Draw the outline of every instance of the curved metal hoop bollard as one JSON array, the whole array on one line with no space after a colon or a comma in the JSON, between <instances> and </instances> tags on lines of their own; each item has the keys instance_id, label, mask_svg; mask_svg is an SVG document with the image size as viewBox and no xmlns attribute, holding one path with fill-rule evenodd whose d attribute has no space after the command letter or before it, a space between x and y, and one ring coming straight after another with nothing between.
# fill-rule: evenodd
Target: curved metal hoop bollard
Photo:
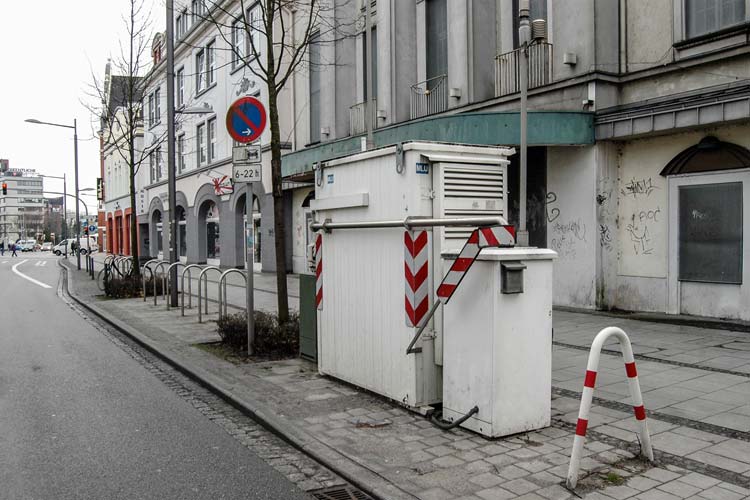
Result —
<instances>
[{"instance_id":1,"label":"curved metal hoop bollard","mask_svg":"<svg viewBox=\"0 0 750 500\"><path fill-rule=\"evenodd\" d=\"M205 307L205 314L208 314L208 278L206 273L210 271L217 271L220 276L222 272L220 268L215 266L207 266L201 270L198 280L198 313L199 323L203 322L202 321L202 315L201 302L202 298L201 289L201 282L203 279L204 275L206 276L204 288L206 302Z\"/></svg>"},{"instance_id":2,"label":"curved metal hoop bollard","mask_svg":"<svg viewBox=\"0 0 750 500\"><path fill-rule=\"evenodd\" d=\"M142 269L142 273L143 299L145 303L147 299L146 288L146 275L145 271L148 270L150 275L153 279L156 279L155 275L153 271L150 267L151 264L155 264L161 262L159 259L153 259L148 261L143 265Z\"/></svg>"},{"instance_id":3,"label":"curved metal hoop bollard","mask_svg":"<svg viewBox=\"0 0 750 500\"><path fill-rule=\"evenodd\" d=\"M157 263L154 268L153 273L154 280L153 285L154 304L156 307L158 298L157 291L157 273L161 268L162 272L162 284L163 298L166 302L167 296L166 292L167 280L167 276L164 272L164 266L169 266L170 262L163 260Z\"/></svg>"},{"instance_id":4,"label":"curved metal hoop bollard","mask_svg":"<svg viewBox=\"0 0 750 500\"><path fill-rule=\"evenodd\" d=\"M219 281L218 289L219 295L219 317L220 319L227 314L227 286L226 279L228 275L233 274L237 274L242 275L244 279L246 284L247 279L247 275L243 270L237 269L229 269L221 274Z\"/></svg>"},{"instance_id":5,"label":"curved metal hoop bollard","mask_svg":"<svg viewBox=\"0 0 750 500\"><path fill-rule=\"evenodd\" d=\"M165 298L170 295L171 287L178 285L175 283L171 283L171 272L173 267L186 266L184 263L178 261L169 265L167 269L166 280L166 286L164 290L165 294ZM167 310L170 310L171 308L170 300L165 300ZM180 290L178 287L178 294Z\"/></svg>"},{"instance_id":6,"label":"curved metal hoop bollard","mask_svg":"<svg viewBox=\"0 0 750 500\"><path fill-rule=\"evenodd\" d=\"M190 264L185 267L182 272L181 279L181 288L183 291L181 298L181 315L184 316L185 314L185 275L187 272L188 278L188 286L187 290L188 302L188 308L192 308L192 269L202 269L202 266L197 264Z\"/></svg>"},{"instance_id":7,"label":"curved metal hoop bollard","mask_svg":"<svg viewBox=\"0 0 750 500\"><path fill-rule=\"evenodd\" d=\"M654 461L654 456L646 419L646 412L644 407L631 344L628 337L622 329L615 327L607 327L599 332L592 343L584 383L580 407L566 483L569 489L574 489L577 483L582 449L584 443L595 384L600 355L603 344L610 337L614 335L620 343L623 355L630 393L633 401L634 414L639 424L639 433L642 453L650 461Z\"/></svg>"}]
</instances>

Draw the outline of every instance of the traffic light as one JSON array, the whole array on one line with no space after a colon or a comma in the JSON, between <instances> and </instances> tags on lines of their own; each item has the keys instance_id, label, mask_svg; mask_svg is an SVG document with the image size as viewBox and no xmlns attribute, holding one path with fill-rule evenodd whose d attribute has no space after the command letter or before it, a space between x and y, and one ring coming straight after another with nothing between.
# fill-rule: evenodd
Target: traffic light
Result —
<instances>
[{"instance_id":1,"label":"traffic light","mask_svg":"<svg viewBox=\"0 0 750 500\"><path fill-rule=\"evenodd\" d=\"M8 183L4 182L2 184L2 193L3 195L7 195L7 184Z\"/></svg>"}]
</instances>

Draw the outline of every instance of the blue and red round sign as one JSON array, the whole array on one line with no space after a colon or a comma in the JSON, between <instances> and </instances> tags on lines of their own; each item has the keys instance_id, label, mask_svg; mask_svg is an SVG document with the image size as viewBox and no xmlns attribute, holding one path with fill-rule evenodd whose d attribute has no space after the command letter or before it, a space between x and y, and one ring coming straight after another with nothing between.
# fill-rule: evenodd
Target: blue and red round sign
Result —
<instances>
[{"instance_id":1,"label":"blue and red round sign","mask_svg":"<svg viewBox=\"0 0 750 500\"><path fill-rule=\"evenodd\" d=\"M266 126L267 119L265 107L256 97L243 97L234 102L228 109L226 119L226 124L228 132L233 139L241 143L248 143L253 142L260 138Z\"/></svg>"}]
</instances>

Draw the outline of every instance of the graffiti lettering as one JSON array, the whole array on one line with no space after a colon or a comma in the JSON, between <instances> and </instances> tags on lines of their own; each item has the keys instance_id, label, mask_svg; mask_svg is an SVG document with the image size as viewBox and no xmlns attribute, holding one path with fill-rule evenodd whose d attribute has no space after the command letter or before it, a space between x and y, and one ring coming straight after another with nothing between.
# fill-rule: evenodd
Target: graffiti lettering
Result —
<instances>
[{"instance_id":1,"label":"graffiti lettering","mask_svg":"<svg viewBox=\"0 0 750 500\"><path fill-rule=\"evenodd\" d=\"M636 214L631 215L631 223L626 226L626 231L628 232L630 239L633 244L633 250L636 255L651 255L654 249L652 243L648 225L639 221L636 221Z\"/></svg>"},{"instance_id":2,"label":"graffiti lettering","mask_svg":"<svg viewBox=\"0 0 750 500\"><path fill-rule=\"evenodd\" d=\"M649 221L659 222L660 208L656 208L655 210L643 210L638 213L638 218L641 223Z\"/></svg>"},{"instance_id":3,"label":"graffiti lettering","mask_svg":"<svg viewBox=\"0 0 750 500\"><path fill-rule=\"evenodd\" d=\"M642 196L648 197L655 190L659 189L658 186L654 186L653 183L652 178L644 179L640 179L632 178L620 192L625 196L631 196L635 198Z\"/></svg>"},{"instance_id":4,"label":"graffiti lettering","mask_svg":"<svg viewBox=\"0 0 750 500\"><path fill-rule=\"evenodd\" d=\"M548 192L546 196L546 211L547 221L550 223L555 221L560 215L560 209L555 207L550 208L550 205L557 202L557 196L555 192Z\"/></svg>"},{"instance_id":5,"label":"graffiti lettering","mask_svg":"<svg viewBox=\"0 0 750 500\"><path fill-rule=\"evenodd\" d=\"M600 246L608 250L612 250L612 236L610 228L608 225L600 224L599 230L600 242Z\"/></svg>"},{"instance_id":6,"label":"graffiti lettering","mask_svg":"<svg viewBox=\"0 0 750 500\"><path fill-rule=\"evenodd\" d=\"M552 230L559 234L569 234L577 239L581 241L586 241L586 227L580 218L579 219L562 224L558 222L555 223Z\"/></svg>"}]
</instances>

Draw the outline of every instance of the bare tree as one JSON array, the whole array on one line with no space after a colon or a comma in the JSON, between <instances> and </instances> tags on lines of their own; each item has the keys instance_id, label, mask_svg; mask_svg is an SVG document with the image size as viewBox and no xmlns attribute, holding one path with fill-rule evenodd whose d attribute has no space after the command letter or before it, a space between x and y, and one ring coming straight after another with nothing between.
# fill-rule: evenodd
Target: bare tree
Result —
<instances>
[{"instance_id":1,"label":"bare tree","mask_svg":"<svg viewBox=\"0 0 750 500\"><path fill-rule=\"evenodd\" d=\"M236 62L243 65L266 85L271 139L271 178L273 202L278 311L280 322L286 322L289 317L287 282L285 213L283 201L281 155L282 144L280 130L278 103L281 92L297 70L308 60L308 47L313 39L342 28L330 22L326 12L334 9L323 0L262 0L258 3L250 0L208 0L203 17L215 25L221 37L231 48L232 55ZM248 196L246 203L252 203Z\"/></svg>"},{"instance_id":2,"label":"bare tree","mask_svg":"<svg viewBox=\"0 0 750 500\"><path fill-rule=\"evenodd\" d=\"M132 273L136 275L140 274L136 211L136 176L142 164L150 160L149 156L165 139L164 133L158 136L148 145L144 145L143 118L143 98L148 82L146 75L152 63L150 48L153 37L151 28L150 11L146 4L146 0L130 0L128 12L123 17L127 39L120 41L120 49L118 57L109 62L104 80L100 80L94 75L90 95L98 101L95 106L87 106L99 120L99 133L104 145L109 148L127 164L130 205L132 210L129 237L133 260Z\"/></svg>"}]
</instances>

